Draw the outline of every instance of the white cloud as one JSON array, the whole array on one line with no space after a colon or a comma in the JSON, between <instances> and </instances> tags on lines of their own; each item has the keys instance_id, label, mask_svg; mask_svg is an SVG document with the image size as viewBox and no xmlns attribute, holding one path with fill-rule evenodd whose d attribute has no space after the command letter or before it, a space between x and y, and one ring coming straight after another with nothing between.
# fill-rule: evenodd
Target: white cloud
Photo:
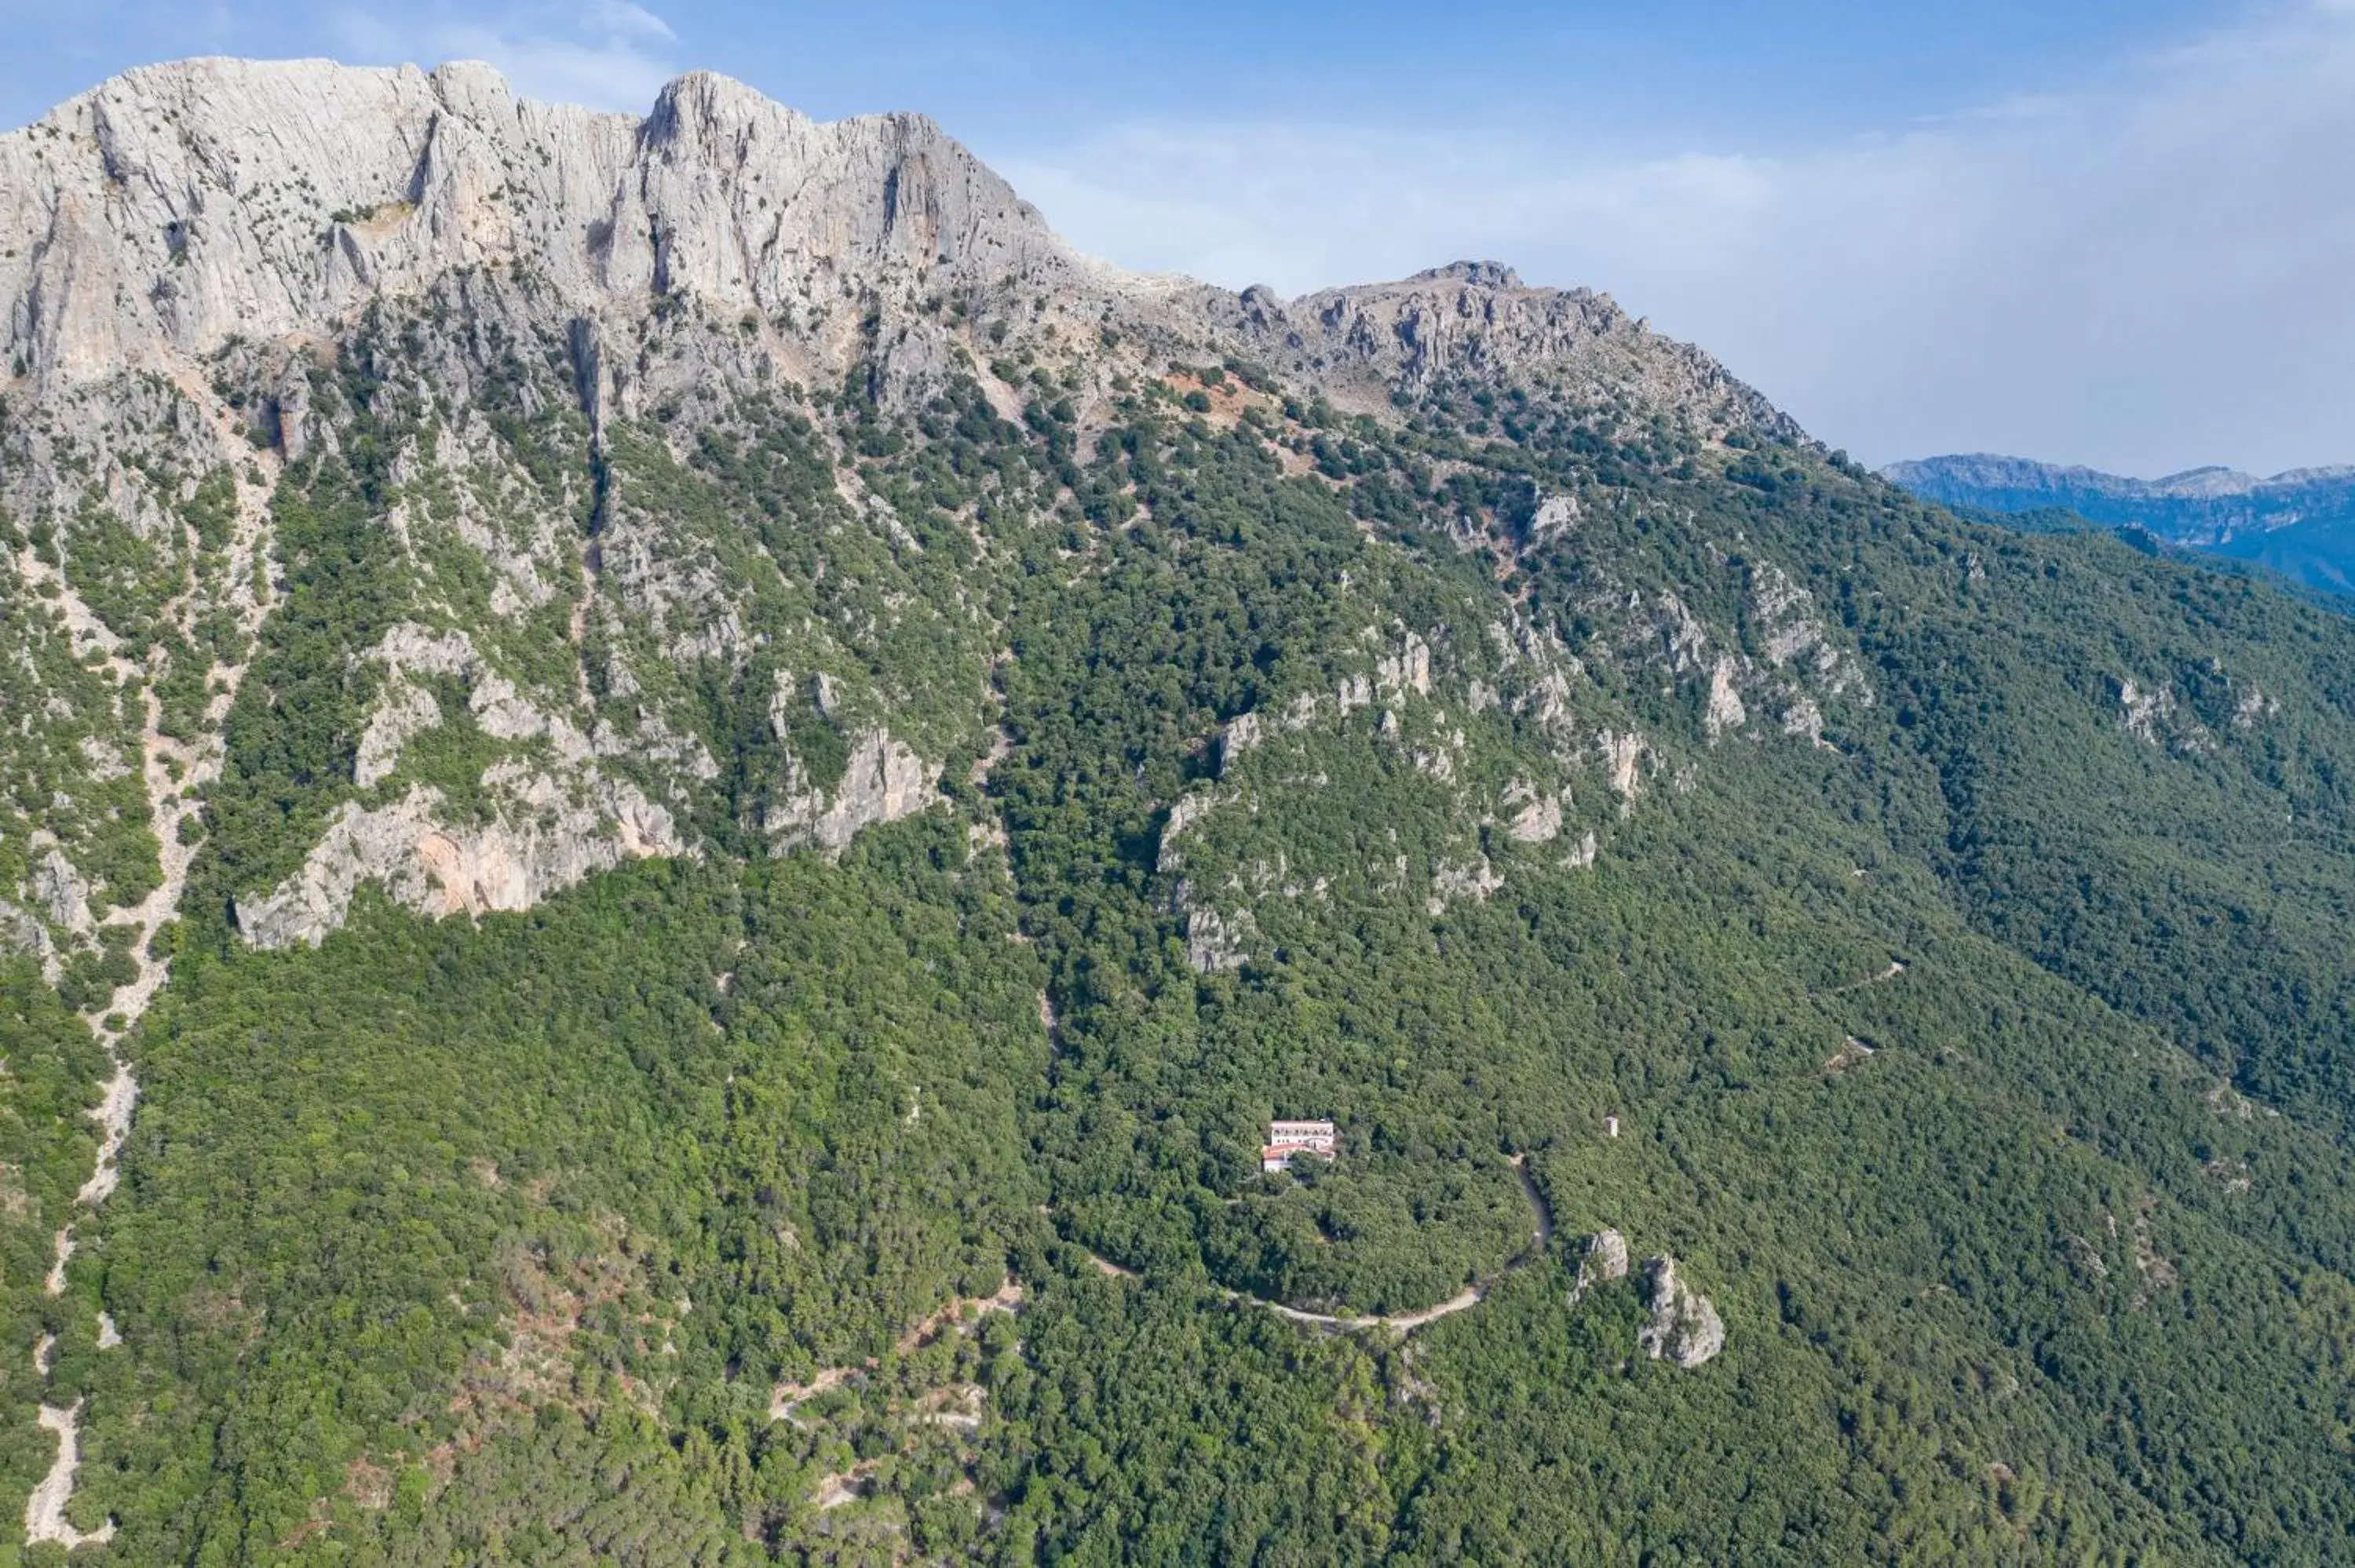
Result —
<instances>
[{"instance_id":1,"label":"white cloud","mask_svg":"<svg viewBox=\"0 0 2355 1568\"><path fill-rule=\"evenodd\" d=\"M643 7L624 0L602 0L588 8L588 18L610 35L620 37L634 37L675 43L677 36L662 18Z\"/></svg>"},{"instance_id":2,"label":"white cloud","mask_svg":"<svg viewBox=\"0 0 2355 1568\"><path fill-rule=\"evenodd\" d=\"M525 96L616 111L643 111L678 69L670 53L677 37L662 16L628 0L585 0L580 4L483 7L463 17L444 5L401 16L369 10L348 13L341 19L346 48L356 58L432 64L461 58L491 62Z\"/></svg>"},{"instance_id":3,"label":"white cloud","mask_svg":"<svg viewBox=\"0 0 2355 1568\"><path fill-rule=\"evenodd\" d=\"M1534 281L1606 287L1663 328L1702 344L1832 441L1871 460L1985 447L2150 472L2216 460L2264 469L2355 457L2355 0L2318 0L2116 68L2073 95L2025 97L1846 143L1774 156L1701 152L1668 159L1613 161L1501 134L1269 122L1254 126L1135 125L1007 165L1007 173L1082 245L1135 265L1189 271L1231 284L1265 281L1285 291L1402 272L1466 254L1511 260Z\"/></svg>"}]
</instances>

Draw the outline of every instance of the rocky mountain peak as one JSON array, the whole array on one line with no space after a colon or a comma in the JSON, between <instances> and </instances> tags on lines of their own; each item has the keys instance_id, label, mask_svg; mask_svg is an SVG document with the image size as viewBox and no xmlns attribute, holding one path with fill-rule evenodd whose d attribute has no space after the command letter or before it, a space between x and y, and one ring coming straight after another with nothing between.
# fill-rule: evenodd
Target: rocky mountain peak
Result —
<instances>
[{"instance_id":1,"label":"rocky mountain peak","mask_svg":"<svg viewBox=\"0 0 2355 1568\"><path fill-rule=\"evenodd\" d=\"M1411 283L1456 281L1495 288L1518 289L1524 286L1516 269L1497 261L1463 260L1423 270L1412 275L1407 281Z\"/></svg>"},{"instance_id":2,"label":"rocky mountain peak","mask_svg":"<svg viewBox=\"0 0 2355 1568\"><path fill-rule=\"evenodd\" d=\"M644 118L530 101L478 61L417 69L205 58L138 69L112 79L0 142L0 227L19 240L0 250L0 366L43 395L136 368L176 373L235 340L261 345L333 337L373 302L419 297L451 279L483 272L509 281L506 310L537 329L639 319L659 301L694 299L717 318L757 320L767 352L793 375L833 375L870 357L893 377L943 366L954 352L927 312L952 299L1027 334L1048 324L1012 302L1051 297L1071 340L1102 323L1156 354L1243 349L1360 410L1466 378L1516 378L1584 400L1668 408L1702 428L1796 428L1699 351L1653 334L1604 294L1531 288L1501 262L1460 260L1394 283L1327 290L1288 303L1261 287L1241 293L1127 272L1078 255L996 175L923 115L896 113L821 122L709 70L669 82Z\"/></svg>"},{"instance_id":3,"label":"rocky mountain peak","mask_svg":"<svg viewBox=\"0 0 2355 1568\"><path fill-rule=\"evenodd\" d=\"M428 913L514 909L625 859L696 853L730 737L703 738L674 673L712 660L756 685L781 761L762 797L729 819L773 842L838 852L860 828L924 810L987 684L981 599L944 601L927 556L997 548L986 525L1039 499L981 499L975 453L1029 433L1050 440L1055 482L1082 492L1102 433L1149 401L1216 430L1247 429L1284 472L1344 464L1319 445L1336 413L1401 425L1412 406L1497 440L1487 418L1446 406L1456 394L1610 428L1667 413L1691 450L1740 427L1796 433L1759 395L1593 291L1532 288L1501 262L1464 260L1401 280L1292 299L1130 273L1077 254L1004 180L921 114L818 121L708 70L667 83L643 117L529 101L485 63L384 69L204 58L127 72L0 140L1 514L39 528L16 575L56 591L86 646L125 651L121 680L175 680L174 736L217 767L239 681L300 575L303 548L277 537L273 496L363 464L376 519L346 543L387 554L378 588L406 608L356 638L336 669L351 700L299 853L255 854L230 877L240 931L266 947L319 940L368 883ZM1473 520L1518 551L1570 525L1576 498L1514 495ZM751 448L762 468L727 474L783 532L719 549L737 514L695 490ZM1519 779L1510 803L1517 842L1561 833L1562 789ZM877 650L922 623L958 650L918 681ZM1434 896L1483 896L1495 885L1485 858L1458 854L1433 874ZM0 883L1 911L79 902L34 895L35 855ZM1643 746L1631 731L1612 741L1615 792L1632 797ZM1361 671L1334 688L1337 713L1370 698ZM872 468L895 457L927 462L923 484ZM469 747L467 766L437 770L433 748ZM1446 776L1456 740L1416 764ZM749 586L745 560L767 557L777 576ZM863 671L842 711L829 685ZM54 942L88 937L61 915Z\"/></svg>"},{"instance_id":4,"label":"rocky mountain peak","mask_svg":"<svg viewBox=\"0 0 2355 1568\"><path fill-rule=\"evenodd\" d=\"M1804 443L1759 396L1599 292L1538 288L1490 260L1296 298L1125 273L1071 252L1004 182L918 115L818 122L717 75L682 77L636 116L531 104L478 64L421 71L203 60L123 78L0 145L0 1315L18 1327L5 1405L27 1556L132 1563L539 1560L746 1563L868 1547L937 1560L1267 1554L1410 1562L1651 1551L1739 1563L1775 1540L1879 1554L2243 1562L2355 1533L2343 1411L2349 1192L2355 640L2327 612L2093 537L2013 535L1921 505ZM1271 1173L1268 1118L1331 1117L1339 1157ZM1923 1256L1923 1235L2023 1237Z\"/></svg>"},{"instance_id":5,"label":"rocky mountain peak","mask_svg":"<svg viewBox=\"0 0 2355 1568\"><path fill-rule=\"evenodd\" d=\"M1586 289L1529 288L1513 269L1495 261L1459 260L1392 282L1339 287L1285 302L1263 287L1236 297L1225 322L1280 368L1319 382L1342 400L1378 404L1395 391L1413 394L1476 382L1527 384L1586 402L1625 401L1678 411L1704 428L1753 427L1783 439L1802 439L1798 427L1704 353L1651 332L1607 294Z\"/></svg>"},{"instance_id":6,"label":"rocky mountain peak","mask_svg":"<svg viewBox=\"0 0 2355 1568\"><path fill-rule=\"evenodd\" d=\"M378 70L315 61L196 59L125 73L0 142L0 226L24 239L0 255L0 302L11 368L48 387L217 349L231 336L261 339L335 330L371 297L416 293L461 269L493 267L528 272L549 287L560 310L589 313L663 294L691 293L716 306L818 314L856 281L945 270L966 282L1057 267L1069 253L1010 187L922 116L887 114L822 124L720 76L698 71L669 84L644 120L521 100L492 68L474 62Z\"/></svg>"}]
</instances>

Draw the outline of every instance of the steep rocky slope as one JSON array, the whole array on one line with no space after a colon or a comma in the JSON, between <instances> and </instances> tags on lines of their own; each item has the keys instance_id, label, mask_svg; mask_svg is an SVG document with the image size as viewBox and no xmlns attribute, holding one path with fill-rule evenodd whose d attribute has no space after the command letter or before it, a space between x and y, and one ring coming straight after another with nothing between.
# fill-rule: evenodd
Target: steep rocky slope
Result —
<instances>
[{"instance_id":1,"label":"steep rocky slope","mask_svg":"<svg viewBox=\"0 0 2355 1568\"><path fill-rule=\"evenodd\" d=\"M1554 396L1688 418L1712 431L1788 424L1700 354L1646 334L1598 295L1526 289L1507 270L1475 265L1284 304L1119 273L1071 253L1006 185L925 120L901 115L820 125L718 76L681 78L644 121L525 102L482 66L389 71L208 59L129 73L0 142L0 192L23 243L0 260L11 361L5 503L27 530L23 584L45 570L72 628L140 656L187 743L219 714L268 603L305 592L263 500L282 466L379 439L360 397L394 398L421 421L369 459L406 577L432 581L359 656L375 676L345 797L302 824L312 853L269 885L240 885L240 927L262 945L318 939L367 883L422 911L513 909L626 857L696 852L677 821L718 768L667 686L680 660L762 652L776 666L780 723L825 682L824 717L855 729L845 782L805 779L770 804L772 834L840 845L858 826L915 809L946 751L979 730L992 627L970 604L951 614L879 558L861 624L755 625L761 594L699 537L647 503L701 439L750 433L745 399L793 408L858 376L855 396L900 410L975 376L998 416L1017 415L1047 374L1079 431L1103 425L1122 384L1159 375L1176 355L1264 351L1349 408L1479 377L1538 373ZM141 857L119 807L98 804L129 727L121 698L47 726L67 789L111 823L6 864L12 921L46 951L90 934L104 906L78 897L107 856ZM907 529L894 504L862 491L845 445L817 434L788 457L815 504L888 552ZM443 788L403 775L403 750L453 724L496 762L468 779L492 813L460 824ZM896 633L959 652L914 692L872 690ZM549 457L586 455L570 474L501 450L506 426L551 415Z\"/></svg>"},{"instance_id":2,"label":"steep rocky slope","mask_svg":"<svg viewBox=\"0 0 2355 1568\"><path fill-rule=\"evenodd\" d=\"M1813 444L1759 395L1589 291L1539 289L1485 261L1292 301L1129 275L1072 253L992 174L919 117L814 122L716 76L682 78L642 120L527 103L488 72L201 61L132 73L0 141L8 381L0 390L1 1305L21 1353L0 1380L0 1473L25 1490L33 1551L127 1562L1788 1560L2291 1558L2355 1525L2343 1460L2354 1230L2339 915L2355 893L2355 642L2328 616L2098 539L2010 535L1924 507ZM1333 1116L1341 1157L1271 1177L1256 1157L1271 1117Z\"/></svg>"}]
</instances>

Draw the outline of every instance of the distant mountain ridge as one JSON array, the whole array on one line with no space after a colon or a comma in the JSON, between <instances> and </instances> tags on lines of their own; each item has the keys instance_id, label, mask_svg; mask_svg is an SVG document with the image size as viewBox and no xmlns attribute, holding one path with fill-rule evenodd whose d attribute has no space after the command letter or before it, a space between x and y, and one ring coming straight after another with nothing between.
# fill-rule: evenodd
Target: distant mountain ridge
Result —
<instances>
[{"instance_id":1,"label":"distant mountain ridge","mask_svg":"<svg viewBox=\"0 0 2355 1568\"><path fill-rule=\"evenodd\" d=\"M2052 464L2017 457L1981 453L1951 455L1891 464L1881 475L1924 499L1953 506L2014 514L2051 507L2071 511L2093 523L2144 528L2165 541L2265 565L2300 581L2340 592L2355 591L2355 464L2302 468L2263 478L2222 466L2200 466L2153 480L2122 477L2083 466Z\"/></svg>"}]
</instances>

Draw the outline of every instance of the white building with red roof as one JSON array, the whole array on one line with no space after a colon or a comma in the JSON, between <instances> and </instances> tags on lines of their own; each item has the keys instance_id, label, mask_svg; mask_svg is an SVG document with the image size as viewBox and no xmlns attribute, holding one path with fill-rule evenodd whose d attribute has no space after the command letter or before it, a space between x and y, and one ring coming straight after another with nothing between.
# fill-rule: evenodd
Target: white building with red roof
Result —
<instances>
[{"instance_id":1,"label":"white building with red roof","mask_svg":"<svg viewBox=\"0 0 2355 1568\"><path fill-rule=\"evenodd\" d=\"M1336 1158L1337 1139L1335 1124L1330 1120L1278 1119L1270 1121L1267 1139L1263 1149L1263 1170L1264 1173L1288 1170L1291 1160L1299 1155L1311 1155L1329 1161Z\"/></svg>"}]
</instances>

